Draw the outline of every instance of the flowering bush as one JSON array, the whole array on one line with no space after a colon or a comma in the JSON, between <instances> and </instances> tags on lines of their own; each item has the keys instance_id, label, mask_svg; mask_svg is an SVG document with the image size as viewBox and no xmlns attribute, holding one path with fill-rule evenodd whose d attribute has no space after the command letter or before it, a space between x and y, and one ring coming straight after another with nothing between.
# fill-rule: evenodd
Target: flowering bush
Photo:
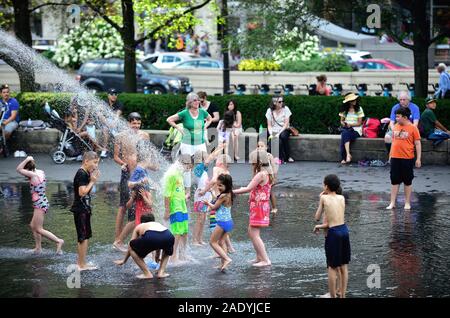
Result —
<instances>
[{"instance_id":1,"label":"flowering bush","mask_svg":"<svg viewBox=\"0 0 450 318\"><path fill-rule=\"evenodd\" d=\"M269 60L259 59L246 59L239 62L238 69L240 71L279 71L281 66L277 63Z\"/></svg>"},{"instance_id":2,"label":"flowering bush","mask_svg":"<svg viewBox=\"0 0 450 318\"><path fill-rule=\"evenodd\" d=\"M102 20L98 19L96 20L82 23L79 27L73 28L68 34L64 35L58 40L55 53L52 59L58 66L76 69L88 60L99 58L110 58L115 57L120 58L124 58L123 46L123 42L118 32L111 26Z\"/></svg>"},{"instance_id":3,"label":"flowering bush","mask_svg":"<svg viewBox=\"0 0 450 318\"><path fill-rule=\"evenodd\" d=\"M296 27L291 31L285 31L283 36L279 36L276 40L279 44L279 48L275 52L273 56L275 61L280 64L287 62L291 62L308 61L315 57L319 56L319 39L317 36L299 32Z\"/></svg>"}]
</instances>

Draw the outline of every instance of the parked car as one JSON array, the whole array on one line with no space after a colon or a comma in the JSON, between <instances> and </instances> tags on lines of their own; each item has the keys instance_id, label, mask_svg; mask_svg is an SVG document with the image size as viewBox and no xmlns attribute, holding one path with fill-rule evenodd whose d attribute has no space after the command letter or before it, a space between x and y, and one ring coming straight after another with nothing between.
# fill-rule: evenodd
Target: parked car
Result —
<instances>
[{"instance_id":1,"label":"parked car","mask_svg":"<svg viewBox=\"0 0 450 318\"><path fill-rule=\"evenodd\" d=\"M124 60L112 58L114 59L99 59L86 62L81 66L78 72L77 79L89 89L97 91L108 91L111 87L120 92L124 90ZM137 63L136 67L137 77L137 92L144 92L144 87L147 87L150 93L158 94L173 93L180 93L185 94L193 91L189 78L185 77L164 74L150 63L142 61Z\"/></svg>"},{"instance_id":2,"label":"parked car","mask_svg":"<svg viewBox=\"0 0 450 318\"><path fill-rule=\"evenodd\" d=\"M344 49L343 54L350 58L350 62L354 62L366 59L371 59L372 57L370 52L366 51L362 51L351 49Z\"/></svg>"},{"instance_id":3,"label":"parked car","mask_svg":"<svg viewBox=\"0 0 450 318\"><path fill-rule=\"evenodd\" d=\"M182 62L174 66L174 68L181 69L223 69L223 65L221 61L213 59L205 58L197 58L199 59L195 59Z\"/></svg>"},{"instance_id":4,"label":"parked car","mask_svg":"<svg viewBox=\"0 0 450 318\"><path fill-rule=\"evenodd\" d=\"M185 61L194 59L200 57L192 53L182 52L160 52L146 56L143 60L144 61L152 63L155 66L160 69L167 69L172 68L179 63Z\"/></svg>"},{"instance_id":5,"label":"parked car","mask_svg":"<svg viewBox=\"0 0 450 318\"><path fill-rule=\"evenodd\" d=\"M400 62L392 60L384 59L366 59L358 61L355 62L359 69L362 70L412 70L413 68Z\"/></svg>"}]
</instances>

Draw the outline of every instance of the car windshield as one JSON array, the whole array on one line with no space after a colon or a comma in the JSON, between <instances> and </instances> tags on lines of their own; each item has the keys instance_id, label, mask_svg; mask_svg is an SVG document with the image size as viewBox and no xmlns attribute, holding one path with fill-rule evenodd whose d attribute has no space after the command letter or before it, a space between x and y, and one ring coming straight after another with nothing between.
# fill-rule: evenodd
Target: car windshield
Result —
<instances>
[{"instance_id":1,"label":"car windshield","mask_svg":"<svg viewBox=\"0 0 450 318\"><path fill-rule=\"evenodd\" d=\"M146 61L141 61L140 63L144 69L154 74L162 74L161 70L156 67L151 63Z\"/></svg>"},{"instance_id":2,"label":"car windshield","mask_svg":"<svg viewBox=\"0 0 450 318\"><path fill-rule=\"evenodd\" d=\"M407 65L397 61L393 60L388 60L388 62L398 67L405 68L411 67Z\"/></svg>"}]
</instances>

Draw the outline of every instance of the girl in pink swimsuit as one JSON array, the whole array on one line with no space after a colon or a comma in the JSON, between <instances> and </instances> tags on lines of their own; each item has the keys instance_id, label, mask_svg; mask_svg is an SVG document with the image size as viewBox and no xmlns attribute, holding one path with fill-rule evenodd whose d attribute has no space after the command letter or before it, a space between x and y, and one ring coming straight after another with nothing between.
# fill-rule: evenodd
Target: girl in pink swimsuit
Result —
<instances>
[{"instance_id":1,"label":"girl in pink swimsuit","mask_svg":"<svg viewBox=\"0 0 450 318\"><path fill-rule=\"evenodd\" d=\"M252 165L254 176L248 186L232 191L236 194L240 194L250 192L249 204L250 216L248 231L249 236L255 249L256 255L256 259L252 261L254 266L259 267L266 266L270 266L271 262L267 254L264 243L260 236L260 228L269 226L270 206L270 195L273 178L273 172L270 166L268 153L265 150L257 149L250 154L250 161Z\"/></svg>"},{"instance_id":2,"label":"girl in pink swimsuit","mask_svg":"<svg viewBox=\"0 0 450 318\"><path fill-rule=\"evenodd\" d=\"M48 211L49 205L48 200L45 193L46 185L45 173L41 170L37 170L33 157L29 156L16 167L17 172L29 179L34 212L32 220L30 224L35 240L35 247L34 252L39 254L42 250L41 242L43 236L56 243L57 245L57 254L62 254L62 246L65 241L57 237L52 233L44 229L43 228L44 217L46 212Z\"/></svg>"}]
</instances>

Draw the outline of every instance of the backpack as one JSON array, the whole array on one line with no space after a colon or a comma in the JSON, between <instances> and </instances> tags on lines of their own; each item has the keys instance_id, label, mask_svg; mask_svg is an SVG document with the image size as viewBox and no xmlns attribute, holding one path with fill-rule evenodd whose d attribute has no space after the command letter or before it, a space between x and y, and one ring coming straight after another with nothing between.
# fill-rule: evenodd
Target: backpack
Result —
<instances>
[{"instance_id":1,"label":"backpack","mask_svg":"<svg viewBox=\"0 0 450 318\"><path fill-rule=\"evenodd\" d=\"M384 138L389 128L390 123L390 119L388 118L384 118L381 120L381 124L379 129L378 136L380 138Z\"/></svg>"},{"instance_id":2,"label":"backpack","mask_svg":"<svg viewBox=\"0 0 450 318\"><path fill-rule=\"evenodd\" d=\"M376 118L368 118L364 121L362 129L363 135L363 136L367 138L377 138L381 124L380 120Z\"/></svg>"}]
</instances>

